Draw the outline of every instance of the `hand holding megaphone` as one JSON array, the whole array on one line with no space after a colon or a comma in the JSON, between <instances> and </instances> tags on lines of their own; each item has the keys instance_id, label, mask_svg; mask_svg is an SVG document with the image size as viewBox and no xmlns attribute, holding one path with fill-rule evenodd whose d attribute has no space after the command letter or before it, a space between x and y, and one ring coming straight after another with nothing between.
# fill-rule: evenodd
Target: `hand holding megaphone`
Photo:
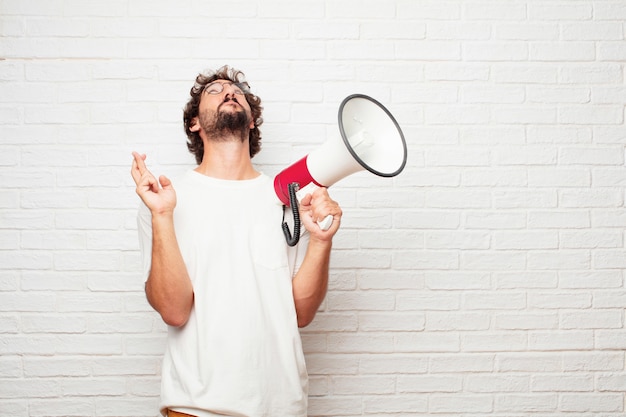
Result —
<instances>
[{"instance_id":1,"label":"hand holding megaphone","mask_svg":"<svg viewBox=\"0 0 626 417\"><path fill-rule=\"evenodd\" d=\"M319 148L282 171L274 178L274 186L277 196L285 206L290 207L297 197L294 193L299 193L303 196L310 192L311 187L329 187L341 179L356 172L366 170L381 177L392 177L398 175L406 166L407 148L403 134L397 122L388 110L379 102L368 96L360 94L354 94L344 99L340 106L338 114L339 129L342 141L331 138ZM320 227L329 228L332 224L332 216L321 221ZM289 188L290 184L297 184L299 189L290 193ZM295 245L298 239L287 239L290 245Z\"/></svg>"},{"instance_id":2,"label":"hand holding megaphone","mask_svg":"<svg viewBox=\"0 0 626 417\"><path fill-rule=\"evenodd\" d=\"M304 198L308 194L313 194L317 189L322 188L312 183L310 183L303 188L296 191L296 196L300 204ZM328 214L324 219L316 221L320 229L324 231L328 230L332 224L334 216L332 214Z\"/></svg>"}]
</instances>

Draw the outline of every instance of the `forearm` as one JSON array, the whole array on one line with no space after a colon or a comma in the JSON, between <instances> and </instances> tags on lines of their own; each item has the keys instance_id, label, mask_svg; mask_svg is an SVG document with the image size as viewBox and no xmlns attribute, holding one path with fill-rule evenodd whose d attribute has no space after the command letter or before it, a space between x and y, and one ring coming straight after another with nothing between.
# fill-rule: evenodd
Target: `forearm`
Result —
<instances>
[{"instance_id":1,"label":"forearm","mask_svg":"<svg viewBox=\"0 0 626 417\"><path fill-rule=\"evenodd\" d=\"M146 283L146 293L149 303L162 317L165 323L176 327L184 325L187 321L193 304L193 287L180 251L174 230L173 219L170 215L152 215L153 236L152 241L152 258L150 274Z\"/></svg>"},{"instance_id":2,"label":"forearm","mask_svg":"<svg viewBox=\"0 0 626 417\"><path fill-rule=\"evenodd\" d=\"M299 327L304 327L311 323L314 318L316 313L324 299L327 291L329 272L330 256L332 245L332 241L323 241L311 239L308 246L306 254L301 266L293 280L293 295Z\"/></svg>"}]
</instances>

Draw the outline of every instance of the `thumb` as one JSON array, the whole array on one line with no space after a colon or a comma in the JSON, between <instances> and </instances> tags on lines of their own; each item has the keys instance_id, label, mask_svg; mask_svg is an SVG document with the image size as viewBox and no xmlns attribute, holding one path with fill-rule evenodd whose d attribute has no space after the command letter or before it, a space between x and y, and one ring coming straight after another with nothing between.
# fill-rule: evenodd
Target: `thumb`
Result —
<instances>
[{"instance_id":1,"label":"thumb","mask_svg":"<svg viewBox=\"0 0 626 417\"><path fill-rule=\"evenodd\" d=\"M159 182L162 188L165 189L171 188L172 184L170 180L170 179L163 175L162 174L159 178Z\"/></svg>"}]
</instances>

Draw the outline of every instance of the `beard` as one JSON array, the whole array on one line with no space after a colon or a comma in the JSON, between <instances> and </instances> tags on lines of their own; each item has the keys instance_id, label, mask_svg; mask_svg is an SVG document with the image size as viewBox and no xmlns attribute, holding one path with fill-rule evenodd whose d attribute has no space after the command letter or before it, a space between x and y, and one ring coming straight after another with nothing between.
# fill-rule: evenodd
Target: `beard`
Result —
<instances>
[{"instance_id":1,"label":"beard","mask_svg":"<svg viewBox=\"0 0 626 417\"><path fill-rule=\"evenodd\" d=\"M206 111L199 115L199 124L206 134L208 138L217 141L229 141L233 137L237 138L243 142L248 138L249 127L251 119L244 109L240 107L234 112L221 110L222 106L230 101L230 99L221 104L215 112Z\"/></svg>"}]
</instances>

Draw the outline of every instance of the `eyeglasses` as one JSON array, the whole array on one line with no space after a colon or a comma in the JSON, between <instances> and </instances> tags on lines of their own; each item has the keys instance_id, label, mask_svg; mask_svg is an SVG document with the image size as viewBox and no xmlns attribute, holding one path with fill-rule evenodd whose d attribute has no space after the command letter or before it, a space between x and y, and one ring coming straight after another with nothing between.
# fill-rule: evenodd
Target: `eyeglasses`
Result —
<instances>
[{"instance_id":1,"label":"eyeglasses","mask_svg":"<svg viewBox=\"0 0 626 417\"><path fill-rule=\"evenodd\" d=\"M216 95L222 93L224 89L224 85L229 85L232 87L234 94L243 95L250 92L249 85L246 83L220 82L216 82L209 83L204 89L204 91L212 95Z\"/></svg>"}]
</instances>

